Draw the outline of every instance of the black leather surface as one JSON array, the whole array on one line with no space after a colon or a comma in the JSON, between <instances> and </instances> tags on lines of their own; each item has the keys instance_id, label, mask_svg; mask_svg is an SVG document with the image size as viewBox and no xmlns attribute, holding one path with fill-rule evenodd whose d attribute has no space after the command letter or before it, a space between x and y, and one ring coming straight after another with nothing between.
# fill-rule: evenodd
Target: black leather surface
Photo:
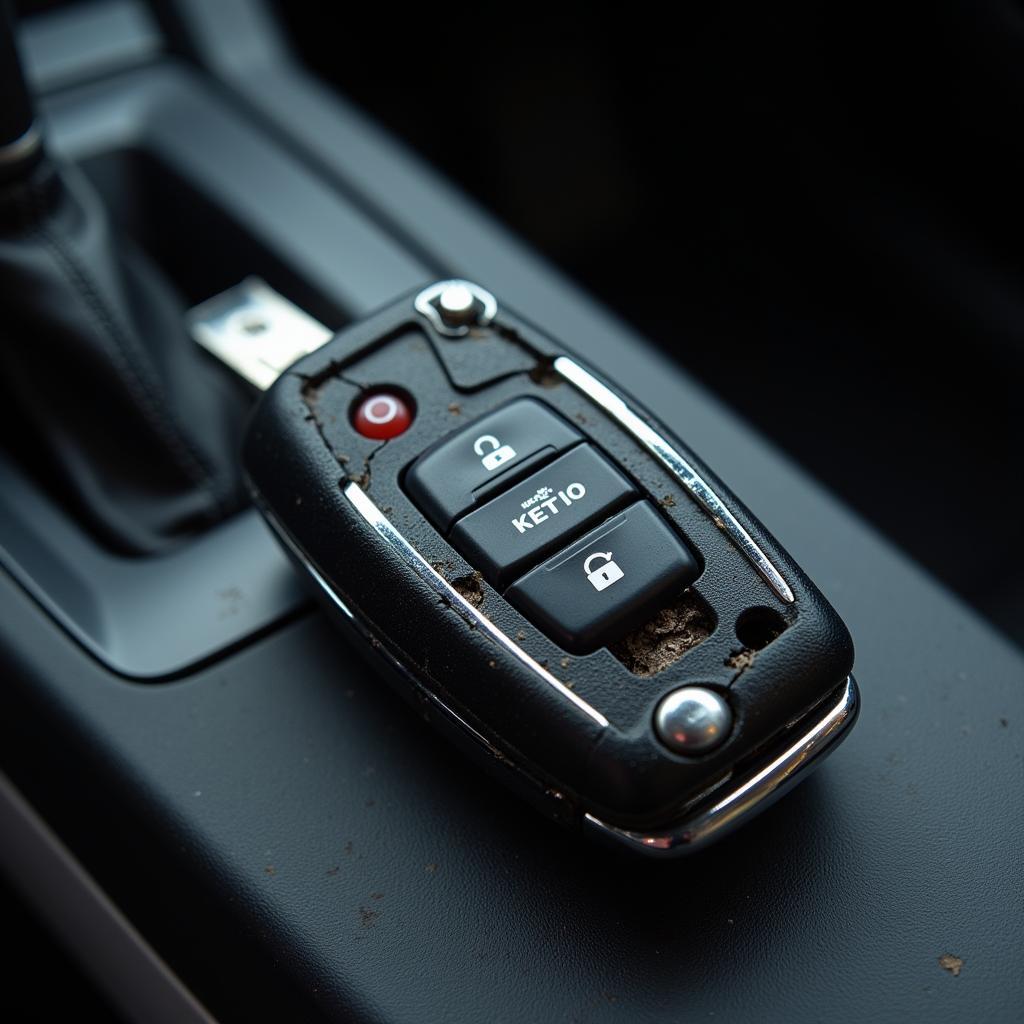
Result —
<instances>
[{"instance_id":1,"label":"black leather surface","mask_svg":"<svg viewBox=\"0 0 1024 1024\"><path fill-rule=\"evenodd\" d=\"M9 421L22 427L12 448L28 468L54 489L110 547L132 553L151 552L221 519L241 506L241 492L235 456L245 404L233 384L204 362L182 328L182 307L157 270L128 239L116 237L101 202L84 177L70 166L58 170L46 163L28 181L8 185L0 195L0 284L4 310L0 364L3 368L2 391Z\"/></svg>"}]
</instances>

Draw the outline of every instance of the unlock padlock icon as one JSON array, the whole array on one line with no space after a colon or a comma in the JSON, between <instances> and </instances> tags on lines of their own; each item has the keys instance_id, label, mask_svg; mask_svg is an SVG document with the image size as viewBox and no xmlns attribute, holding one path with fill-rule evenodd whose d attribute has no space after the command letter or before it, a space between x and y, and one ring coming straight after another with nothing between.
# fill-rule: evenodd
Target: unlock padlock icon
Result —
<instances>
[{"instance_id":1,"label":"unlock padlock icon","mask_svg":"<svg viewBox=\"0 0 1024 1024\"><path fill-rule=\"evenodd\" d=\"M483 435L474 442L473 449L476 454L481 457L482 464L489 473L516 457L516 451L509 445L500 443L498 439L492 435Z\"/></svg>"},{"instance_id":2,"label":"unlock padlock icon","mask_svg":"<svg viewBox=\"0 0 1024 1024\"><path fill-rule=\"evenodd\" d=\"M611 551L604 553L599 552L589 555L584 564L584 570L591 585L598 591L602 591L624 577L624 572L612 557ZM597 559L605 559L604 564L591 571L591 564Z\"/></svg>"}]
</instances>

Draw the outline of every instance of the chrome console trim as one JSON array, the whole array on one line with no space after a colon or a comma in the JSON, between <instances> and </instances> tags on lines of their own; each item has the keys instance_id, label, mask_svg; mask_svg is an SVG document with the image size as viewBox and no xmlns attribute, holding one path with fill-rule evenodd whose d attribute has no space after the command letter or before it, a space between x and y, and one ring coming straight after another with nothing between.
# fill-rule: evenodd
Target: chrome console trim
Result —
<instances>
[{"instance_id":1,"label":"chrome console trim","mask_svg":"<svg viewBox=\"0 0 1024 1024\"><path fill-rule=\"evenodd\" d=\"M343 494L361 516L400 557L411 570L474 627L484 632L524 666L603 728L609 725L608 719L550 673L451 586L419 553L391 522L358 484L350 482L343 489Z\"/></svg>"},{"instance_id":2,"label":"chrome console trim","mask_svg":"<svg viewBox=\"0 0 1024 1024\"><path fill-rule=\"evenodd\" d=\"M767 807L799 781L835 747L855 721L859 707L859 694L855 680L850 675L839 688L836 697L828 700L824 714L808 729L763 767L746 776L730 782L727 795L714 795L712 803L700 804L678 822L663 829L633 831L613 826L588 813L584 815L584 830L598 837L659 858L678 856L702 848Z\"/></svg>"},{"instance_id":3,"label":"chrome console trim","mask_svg":"<svg viewBox=\"0 0 1024 1024\"><path fill-rule=\"evenodd\" d=\"M782 601L790 603L795 600L793 592L780 573L716 493L671 444L633 411L622 398L582 366L567 356L560 356L554 360L554 370L605 411L661 461L680 481L693 498L703 507L736 547L742 552Z\"/></svg>"}]
</instances>

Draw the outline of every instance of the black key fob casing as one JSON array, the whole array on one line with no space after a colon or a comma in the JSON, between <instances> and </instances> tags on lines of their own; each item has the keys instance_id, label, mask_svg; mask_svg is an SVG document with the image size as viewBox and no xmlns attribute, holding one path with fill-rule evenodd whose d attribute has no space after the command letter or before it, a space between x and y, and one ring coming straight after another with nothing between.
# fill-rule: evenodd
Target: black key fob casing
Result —
<instances>
[{"instance_id":1,"label":"black key fob casing","mask_svg":"<svg viewBox=\"0 0 1024 1024\"><path fill-rule=\"evenodd\" d=\"M857 717L851 637L835 612L782 548L701 461L642 408L564 347L498 305L489 292L467 282L440 282L345 330L284 373L261 400L246 436L244 462L255 499L280 539L331 610L405 693L447 734L552 818L643 853L669 856L700 847L770 803L834 747Z\"/></svg>"}]
</instances>

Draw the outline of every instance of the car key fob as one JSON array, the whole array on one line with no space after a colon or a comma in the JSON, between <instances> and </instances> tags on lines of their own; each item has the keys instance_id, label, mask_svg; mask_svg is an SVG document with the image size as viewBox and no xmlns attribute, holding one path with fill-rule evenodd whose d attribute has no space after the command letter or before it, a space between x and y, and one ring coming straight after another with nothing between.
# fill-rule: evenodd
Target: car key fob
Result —
<instances>
[{"instance_id":1,"label":"car key fob","mask_svg":"<svg viewBox=\"0 0 1024 1024\"><path fill-rule=\"evenodd\" d=\"M272 528L338 619L428 718L555 820L639 852L667 857L701 847L760 810L819 762L855 721L858 705L851 638L836 613L778 543L693 453L629 396L563 345L505 309L483 287L445 280L341 332L283 373L258 404L247 434L243 459L253 495Z\"/></svg>"}]
</instances>

